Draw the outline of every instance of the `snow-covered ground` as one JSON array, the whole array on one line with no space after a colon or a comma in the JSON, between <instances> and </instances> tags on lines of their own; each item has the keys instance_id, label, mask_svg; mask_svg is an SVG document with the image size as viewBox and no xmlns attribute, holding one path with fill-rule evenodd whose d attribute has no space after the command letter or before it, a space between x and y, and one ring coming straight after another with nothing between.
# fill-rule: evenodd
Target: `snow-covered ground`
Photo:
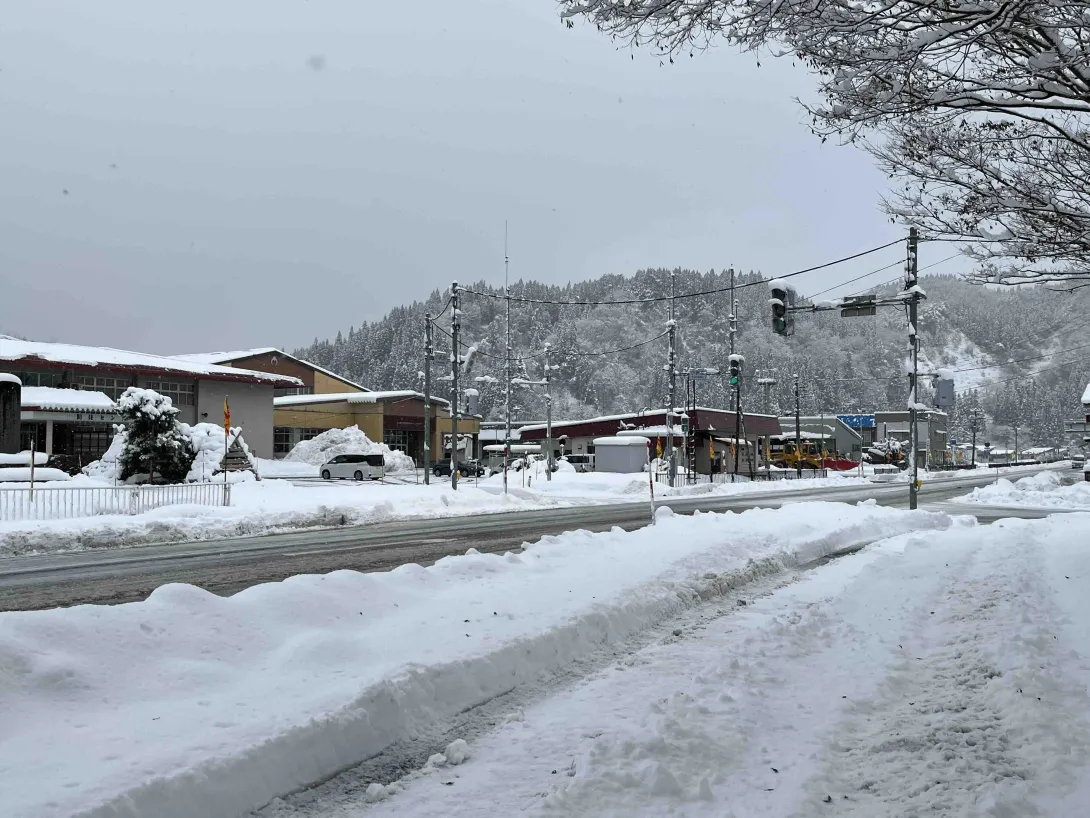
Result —
<instances>
[{"instance_id":1,"label":"snow-covered ground","mask_svg":"<svg viewBox=\"0 0 1090 818\"><path fill-rule=\"evenodd\" d=\"M1016 507L1090 510L1090 482L1084 482L1082 472L1047 471L1013 481L1001 478L996 483L974 489L968 494L955 500L957 502L1006 507ZM1065 476L1075 480L1073 484L1063 485L1062 480Z\"/></svg>"},{"instance_id":2,"label":"snow-covered ground","mask_svg":"<svg viewBox=\"0 0 1090 818\"><path fill-rule=\"evenodd\" d=\"M344 571L252 587L226 599L187 585L164 585L141 603L0 614L0 782L5 818L234 816L351 765L485 702L594 654L612 655L624 640L711 601L728 608L750 582L882 537L928 529L927 542L955 524L960 536L973 537L971 523L937 513L899 511L876 506L815 503L780 509L679 517L660 509L658 525L636 531L576 532L546 538L518 553L448 557L428 568L410 564L378 575ZM714 655L724 670L746 667L752 684L723 685L711 677L699 683L724 695L707 713L665 695L658 706L667 721L676 715L687 725L717 717L728 702L766 699L760 685L775 682L758 652ZM624 782L643 780L646 759L622 741L600 757L603 789L588 785L587 796L646 806ZM793 661L850 630L830 614L774 625ZM530 797L529 805L550 803L529 795L522 782L546 758L555 766L555 738L538 733L546 725L535 716L524 723L543 755L526 765L501 803ZM872 619L863 602L869 598L888 607L935 583L930 571L891 593L863 596L853 618L862 625ZM664 759L655 789L670 797L671 776L685 794L697 785L679 762ZM690 742L680 731L674 736L709 765L725 758L713 732ZM584 727L617 713L616 702L601 701L599 711L583 713ZM868 644L853 658L862 678L873 674ZM454 742L444 764L465 760L466 746ZM713 776L708 784L723 806L724 782ZM645 752L674 752L660 735ZM462 813L436 800L429 815ZM797 626L811 641L792 647L791 631ZM411 790L392 802L416 809ZM608 765L627 768L615 788ZM535 787L543 792L559 781L547 774ZM494 815L514 814L497 803L486 809ZM570 736L573 753L587 739ZM647 718L634 710L633 730ZM789 724L794 708L778 707Z\"/></svg>"},{"instance_id":3,"label":"snow-covered ground","mask_svg":"<svg viewBox=\"0 0 1090 818\"><path fill-rule=\"evenodd\" d=\"M276 802L260 812L263 818L429 818L433 816L761 816L858 816L866 818L913 816L1084 816L1090 799L1090 603L1085 589L1090 570L1090 514L896 536L811 572L757 600L743 591L695 608L666 628L655 643L511 715L467 744L468 760L459 765L431 764L396 781L333 781L316 791Z\"/></svg>"}]
</instances>

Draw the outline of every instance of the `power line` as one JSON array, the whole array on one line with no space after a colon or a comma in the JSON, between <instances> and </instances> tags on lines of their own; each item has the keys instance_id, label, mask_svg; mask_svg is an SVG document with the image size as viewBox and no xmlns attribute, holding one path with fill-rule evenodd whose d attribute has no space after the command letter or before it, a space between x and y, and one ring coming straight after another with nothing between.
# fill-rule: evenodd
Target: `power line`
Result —
<instances>
[{"instance_id":1,"label":"power line","mask_svg":"<svg viewBox=\"0 0 1090 818\"><path fill-rule=\"evenodd\" d=\"M613 349L587 352L575 351L564 351L559 347L553 349L553 354L563 357L590 357L612 355L638 348L652 343L665 337L669 334L669 329L660 334L624 347ZM544 352L522 356L518 356L512 359L522 361L543 357ZM506 357L485 352L478 349L476 354L486 357L504 361ZM440 327L435 328L451 339L451 334ZM461 341L459 345L465 349L469 349L471 345Z\"/></svg>"},{"instance_id":2,"label":"power line","mask_svg":"<svg viewBox=\"0 0 1090 818\"><path fill-rule=\"evenodd\" d=\"M811 296L806 297L806 299L812 301L819 296L846 285L854 283L862 279L889 269L892 267L904 264L903 260L900 259L886 266L849 280L832 286ZM921 272L944 263L960 256L959 252L945 258L919 268L917 272ZM902 280L901 276L896 277L867 289L875 289Z\"/></svg>"},{"instance_id":3,"label":"power line","mask_svg":"<svg viewBox=\"0 0 1090 818\"><path fill-rule=\"evenodd\" d=\"M509 300L524 303L570 306L601 306L652 303L668 301L672 298L680 299L707 296L728 292L732 289L729 286L710 290L674 295L657 296L607 301L564 301L511 296L473 290L468 288L461 288L463 292L497 300ZM804 269L774 277L774 279L790 278L856 259L877 252L905 241L901 238L880 246L845 257ZM734 289L739 289L766 283L766 278L737 285Z\"/></svg>"}]
</instances>

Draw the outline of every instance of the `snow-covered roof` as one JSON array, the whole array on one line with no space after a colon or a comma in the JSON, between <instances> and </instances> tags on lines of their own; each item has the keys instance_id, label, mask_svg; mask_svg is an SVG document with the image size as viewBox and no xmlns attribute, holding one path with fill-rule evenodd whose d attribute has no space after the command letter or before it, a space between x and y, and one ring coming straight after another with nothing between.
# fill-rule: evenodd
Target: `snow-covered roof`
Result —
<instances>
[{"instance_id":1,"label":"snow-covered roof","mask_svg":"<svg viewBox=\"0 0 1090 818\"><path fill-rule=\"evenodd\" d=\"M640 436L633 436L625 437L615 436L613 437L603 437L594 439L593 444L595 447L604 446L637 446L647 448L648 440Z\"/></svg>"},{"instance_id":2,"label":"snow-covered roof","mask_svg":"<svg viewBox=\"0 0 1090 818\"><path fill-rule=\"evenodd\" d=\"M23 408L59 411L115 411L117 407L114 401L103 392L49 387L23 387L21 394L21 404Z\"/></svg>"},{"instance_id":3,"label":"snow-covered roof","mask_svg":"<svg viewBox=\"0 0 1090 818\"><path fill-rule=\"evenodd\" d=\"M102 366L154 372L173 372L224 379L258 381L287 386L302 385L301 381L292 377L231 367L220 366L213 363L194 361L103 347L95 347L72 344L26 341L0 334L0 360L9 361L39 360L45 362L87 367Z\"/></svg>"},{"instance_id":4,"label":"snow-covered roof","mask_svg":"<svg viewBox=\"0 0 1090 818\"><path fill-rule=\"evenodd\" d=\"M665 425L658 425L632 429L619 430L616 435L621 436L657 437L664 436L669 436L671 433L671 429ZM683 437L683 430L680 423L674 425L672 432L674 437Z\"/></svg>"},{"instance_id":5,"label":"snow-covered roof","mask_svg":"<svg viewBox=\"0 0 1090 818\"><path fill-rule=\"evenodd\" d=\"M381 392L351 392L310 395L291 395L274 398L274 407L300 406L304 405L343 402L354 404L376 403L381 401L411 398L417 398L423 400L424 394L410 390L396 390ZM433 396L432 402L443 405L449 405L447 400Z\"/></svg>"},{"instance_id":6,"label":"snow-covered roof","mask_svg":"<svg viewBox=\"0 0 1090 818\"><path fill-rule=\"evenodd\" d=\"M21 380L16 376L12 374L8 373L0 373L0 382L14 383L21 386Z\"/></svg>"},{"instance_id":7,"label":"snow-covered roof","mask_svg":"<svg viewBox=\"0 0 1090 818\"><path fill-rule=\"evenodd\" d=\"M245 350L240 350L225 352L196 353L173 356L177 359L206 364L221 364L267 354L272 354L289 359L323 374L364 391L371 391L366 387L307 360L298 358L277 348L271 347L264 347Z\"/></svg>"}]
</instances>

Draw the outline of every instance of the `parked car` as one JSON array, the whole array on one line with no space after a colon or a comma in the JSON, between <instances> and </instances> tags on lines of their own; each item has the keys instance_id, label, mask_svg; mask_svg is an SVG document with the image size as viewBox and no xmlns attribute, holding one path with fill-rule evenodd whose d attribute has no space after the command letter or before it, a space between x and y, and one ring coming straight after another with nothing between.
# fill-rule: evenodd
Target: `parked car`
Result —
<instances>
[{"instance_id":1,"label":"parked car","mask_svg":"<svg viewBox=\"0 0 1090 818\"><path fill-rule=\"evenodd\" d=\"M477 476L486 476L486 468L477 460L471 459L469 460L459 460L459 474L464 477ZM445 458L435 462L432 467L432 471L435 476L451 476L451 458Z\"/></svg>"},{"instance_id":2,"label":"parked car","mask_svg":"<svg viewBox=\"0 0 1090 818\"><path fill-rule=\"evenodd\" d=\"M360 482L365 479L378 480L384 477L384 462L382 454L342 454L335 457L321 467L320 474L324 480L339 479L353 479Z\"/></svg>"},{"instance_id":3,"label":"parked car","mask_svg":"<svg viewBox=\"0 0 1090 818\"><path fill-rule=\"evenodd\" d=\"M1071 455L1072 469L1082 469L1086 463L1086 456L1080 452L1076 452Z\"/></svg>"}]
</instances>

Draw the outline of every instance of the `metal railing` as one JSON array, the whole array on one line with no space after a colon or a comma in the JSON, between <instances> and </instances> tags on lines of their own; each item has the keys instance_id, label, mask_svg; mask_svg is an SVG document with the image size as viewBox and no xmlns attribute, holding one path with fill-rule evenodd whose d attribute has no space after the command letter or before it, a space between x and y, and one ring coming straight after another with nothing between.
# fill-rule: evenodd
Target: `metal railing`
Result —
<instances>
[{"instance_id":1,"label":"metal railing","mask_svg":"<svg viewBox=\"0 0 1090 818\"><path fill-rule=\"evenodd\" d=\"M231 484L219 482L207 482L170 485L150 485L107 487L61 487L35 488L25 487L5 488L0 484L0 521L45 520L70 519L102 515L135 515L152 509L174 505L230 506Z\"/></svg>"},{"instance_id":2,"label":"metal railing","mask_svg":"<svg viewBox=\"0 0 1090 818\"><path fill-rule=\"evenodd\" d=\"M711 474L700 473L690 474L679 474L677 480L677 486L712 483L719 484L756 480L761 481L793 480L799 477L795 470L774 470L769 473L763 470L756 471L751 475L747 469L736 476L729 472L723 472ZM828 476L829 469L808 469L802 469L802 479L824 478ZM654 477L655 484L669 484L669 477L667 472L655 472Z\"/></svg>"}]
</instances>

